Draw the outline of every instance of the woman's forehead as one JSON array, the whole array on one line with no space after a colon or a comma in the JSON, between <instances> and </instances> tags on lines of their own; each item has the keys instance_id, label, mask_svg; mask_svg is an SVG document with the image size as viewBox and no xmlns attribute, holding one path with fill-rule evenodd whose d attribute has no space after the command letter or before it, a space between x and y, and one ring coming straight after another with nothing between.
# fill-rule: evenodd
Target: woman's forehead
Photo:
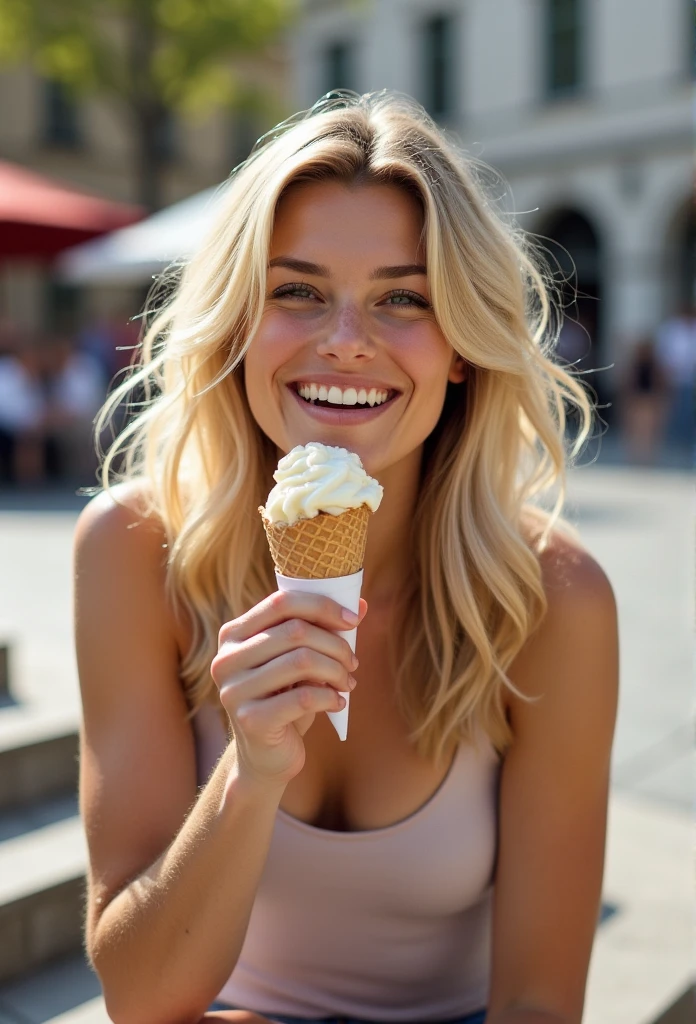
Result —
<instances>
[{"instance_id":1,"label":"woman's forehead","mask_svg":"<svg viewBox=\"0 0 696 1024\"><path fill-rule=\"evenodd\" d=\"M270 257L287 254L317 258L317 251L335 252L342 251L347 255L359 255L362 249L368 258L367 245L375 258L381 253L385 261L415 261L421 245L422 215L418 201L404 189L394 185L369 183L351 186L335 181L304 183L290 186L277 206ZM296 251L299 247L307 251L302 254Z\"/></svg>"}]
</instances>

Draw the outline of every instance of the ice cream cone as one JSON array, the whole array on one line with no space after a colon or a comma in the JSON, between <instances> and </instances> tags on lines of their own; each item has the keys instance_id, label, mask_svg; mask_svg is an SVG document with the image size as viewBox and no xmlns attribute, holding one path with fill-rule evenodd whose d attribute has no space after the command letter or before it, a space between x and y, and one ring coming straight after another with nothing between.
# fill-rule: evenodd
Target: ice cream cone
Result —
<instances>
[{"instance_id":1,"label":"ice cream cone","mask_svg":"<svg viewBox=\"0 0 696 1024\"><path fill-rule=\"evenodd\" d=\"M287 577L307 579L324 579L351 575L359 571L363 566L369 519L372 513L368 506L362 505L336 515L321 513L310 519L302 519L293 524L272 523L265 514L264 507L259 508L271 553L277 572Z\"/></svg>"}]
</instances>

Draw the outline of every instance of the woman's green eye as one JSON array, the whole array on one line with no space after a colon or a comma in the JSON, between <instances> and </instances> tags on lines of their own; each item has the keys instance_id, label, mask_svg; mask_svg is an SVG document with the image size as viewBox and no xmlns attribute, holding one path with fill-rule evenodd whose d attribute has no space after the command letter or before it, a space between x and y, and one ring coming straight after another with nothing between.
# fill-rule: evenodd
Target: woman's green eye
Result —
<instances>
[{"instance_id":1,"label":"woman's green eye","mask_svg":"<svg viewBox=\"0 0 696 1024\"><path fill-rule=\"evenodd\" d=\"M273 292L273 296L277 298L286 297L290 297L304 299L308 299L314 297L314 292L307 285L292 283L281 286Z\"/></svg>"},{"instance_id":2,"label":"woman's green eye","mask_svg":"<svg viewBox=\"0 0 696 1024\"><path fill-rule=\"evenodd\" d=\"M426 299L419 295L408 291L398 291L390 294L387 298L387 303L395 307L405 308L414 307L425 309L429 309L429 304Z\"/></svg>"}]
</instances>

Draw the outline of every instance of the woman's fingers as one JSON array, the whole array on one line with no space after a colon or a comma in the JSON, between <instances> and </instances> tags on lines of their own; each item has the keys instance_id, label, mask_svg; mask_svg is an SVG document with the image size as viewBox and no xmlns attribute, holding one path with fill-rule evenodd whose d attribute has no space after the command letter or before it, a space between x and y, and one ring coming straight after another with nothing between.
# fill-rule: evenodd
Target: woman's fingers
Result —
<instances>
[{"instance_id":1,"label":"woman's fingers","mask_svg":"<svg viewBox=\"0 0 696 1024\"><path fill-rule=\"evenodd\" d=\"M345 699L335 690L328 686L298 686L274 697L272 701L258 700L247 700L236 708L235 720L248 739L253 737L262 738L273 732L279 731L310 713L341 710L345 705Z\"/></svg>"},{"instance_id":2,"label":"woman's fingers","mask_svg":"<svg viewBox=\"0 0 696 1024\"><path fill-rule=\"evenodd\" d=\"M299 618L292 618L260 634L240 643L229 640L222 644L218 655L221 661L228 662L235 672L242 672L262 665L290 651L305 647L310 648L341 663L348 672L357 668L357 661L347 641L334 633Z\"/></svg>"},{"instance_id":3,"label":"woman's fingers","mask_svg":"<svg viewBox=\"0 0 696 1024\"><path fill-rule=\"evenodd\" d=\"M229 641L240 643L289 619L302 619L331 631L346 631L355 627L361 618L329 598L310 593L278 591L270 595L243 615L224 624L220 630L219 641L221 645Z\"/></svg>"},{"instance_id":4,"label":"woman's fingers","mask_svg":"<svg viewBox=\"0 0 696 1024\"><path fill-rule=\"evenodd\" d=\"M303 647L283 654L265 665L242 672L236 672L220 684L220 696L229 713L236 713L235 709L245 702L264 699L299 684L313 684L315 688L326 686L336 691L345 692L352 690L356 681L349 672L335 660L309 648Z\"/></svg>"},{"instance_id":5,"label":"woman's fingers","mask_svg":"<svg viewBox=\"0 0 696 1024\"><path fill-rule=\"evenodd\" d=\"M305 753L302 739L319 712L341 710L346 704L340 693L352 690L356 682L351 673L356 664L349 646L337 633L349 631L357 625L367 610L366 601L360 600L360 615L355 615L330 598L308 593L279 591L260 602L244 615L224 624L220 630L218 652L211 665L211 673L220 693L220 699L229 717L238 753L239 772L286 783L303 768Z\"/></svg>"}]
</instances>

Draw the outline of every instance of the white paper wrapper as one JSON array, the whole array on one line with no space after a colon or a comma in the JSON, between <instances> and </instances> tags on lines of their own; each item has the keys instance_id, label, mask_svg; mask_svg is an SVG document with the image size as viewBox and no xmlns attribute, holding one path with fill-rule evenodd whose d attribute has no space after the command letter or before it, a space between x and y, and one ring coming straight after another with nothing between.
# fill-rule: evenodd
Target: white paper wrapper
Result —
<instances>
[{"instance_id":1,"label":"white paper wrapper","mask_svg":"<svg viewBox=\"0 0 696 1024\"><path fill-rule=\"evenodd\" d=\"M325 579L306 579L286 577L276 572L278 590L309 592L329 597L350 610L359 613L359 605L363 576L363 570L351 575ZM350 696L349 691L342 694L346 701L345 708L336 712L327 712L328 716L342 741L347 739ZM338 635L346 639L354 653L356 648L357 627L346 631L339 631Z\"/></svg>"}]
</instances>

